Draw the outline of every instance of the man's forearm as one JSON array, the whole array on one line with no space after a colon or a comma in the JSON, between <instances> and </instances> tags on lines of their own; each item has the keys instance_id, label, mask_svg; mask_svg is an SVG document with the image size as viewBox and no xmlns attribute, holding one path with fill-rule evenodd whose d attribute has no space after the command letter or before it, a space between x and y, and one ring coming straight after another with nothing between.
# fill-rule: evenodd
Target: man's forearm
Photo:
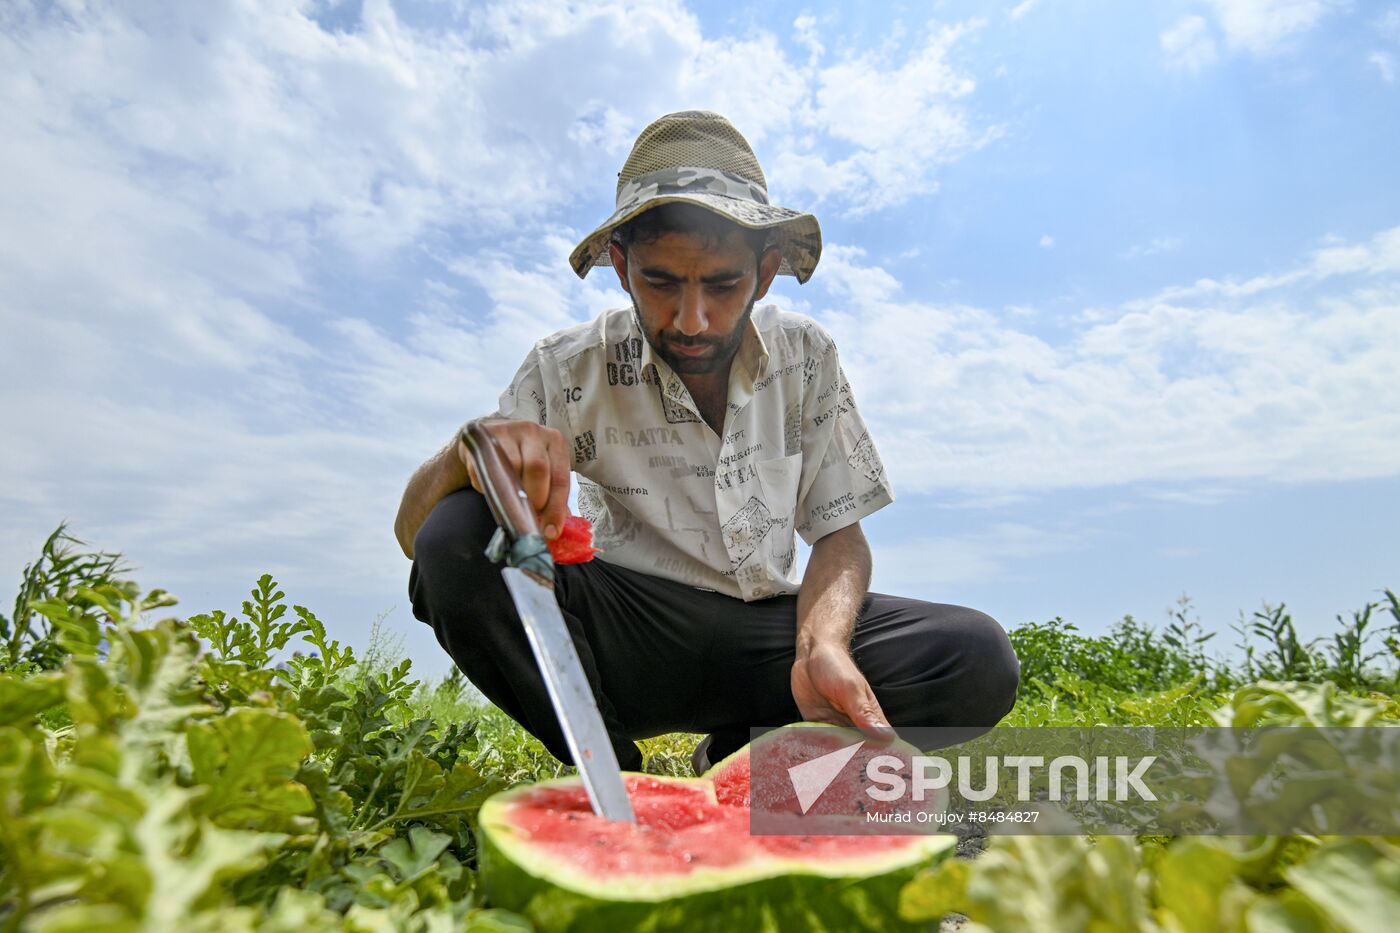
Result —
<instances>
[{"instance_id":1,"label":"man's forearm","mask_svg":"<svg viewBox=\"0 0 1400 933\"><path fill-rule=\"evenodd\" d=\"M395 522L395 535L405 555L413 559L413 543L419 529L440 500L449 494L470 485L470 477L457 451L458 441L455 437L450 443L416 470L405 490Z\"/></svg>"},{"instance_id":2,"label":"man's forearm","mask_svg":"<svg viewBox=\"0 0 1400 933\"><path fill-rule=\"evenodd\" d=\"M867 592L871 571L871 555L859 523L822 537L813 547L798 597L797 613L798 617L797 658L804 658L817 646L830 644L848 648L852 631Z\"/></svg>"}]
</instances>

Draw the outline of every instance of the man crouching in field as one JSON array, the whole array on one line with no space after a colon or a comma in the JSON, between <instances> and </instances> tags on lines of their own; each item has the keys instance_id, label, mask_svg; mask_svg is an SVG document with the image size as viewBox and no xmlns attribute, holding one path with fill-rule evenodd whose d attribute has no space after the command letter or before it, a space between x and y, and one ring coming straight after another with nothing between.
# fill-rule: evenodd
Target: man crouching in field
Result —
<instances>
[{"instance_id":1,"label":"man crouching in field","mask_svg":"<svg viewBox=\"0 0 1400 933\"><path fill-rule=\"evenodd\" d=\"M805 720L851 724L874 736L901 726L991 727L1012 708L1018 681L1018 663L1002 627L976 610L868 592L872 560L859 520L893 501L893 491L827 333L810 318L757 304L779 272L807 281L821 256L820 230L814 216L768 204L765 177L747 141L721 115L685 111L660 118L641 133L618 179L615 213L576 248L570 260L580 278L596 265L611 265L632 304L538 341L485 423L518 473L548 539L556 536L566 514L571 472L578 474L580 512L594 524L601 559L557 568L556 594L623 769L640 769L636 739L676 731L709 733L694 757L698 770L747 744L751 728ZM484 551L496 527L464 445L456 439L413 474L402 501L394 530L411 566L412 607L471 682L566 763L570 756L508 591ZM812 547L802 579L795 574L796 533Z\"/></svg>"}]
</instances>

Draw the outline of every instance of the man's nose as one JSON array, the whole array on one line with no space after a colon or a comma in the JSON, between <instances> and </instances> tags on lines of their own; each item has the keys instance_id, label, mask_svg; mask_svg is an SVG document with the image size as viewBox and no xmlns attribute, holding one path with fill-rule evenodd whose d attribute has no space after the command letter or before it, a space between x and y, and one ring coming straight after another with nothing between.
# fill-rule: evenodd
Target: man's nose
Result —
<instances>
[{"instance_id":1,"label":"man's nose","mask_svg":"<svg viewBox=\"0 0 1400 933\"><path fill-rule=\"evenodd\" d=\"M705 297L702 288L682 288L680 299L680 307L677 312L676 325L677 329L687 336L696 336L704 333L708 325L708 314L705 304Z\"/></svg>"}]
</instances>

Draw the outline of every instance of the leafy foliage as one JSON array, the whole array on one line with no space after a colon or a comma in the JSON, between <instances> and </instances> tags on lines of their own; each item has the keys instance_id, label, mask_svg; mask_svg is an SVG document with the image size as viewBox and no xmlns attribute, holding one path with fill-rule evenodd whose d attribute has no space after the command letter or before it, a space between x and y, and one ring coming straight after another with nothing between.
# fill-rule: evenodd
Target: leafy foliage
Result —
<instances>
[{"instance_id":1,"label":"leafy foliage","mask_svg":"<svg viewBox=\"0 0 1400 933\"><path fill-rule=\"evenodd\" d=\"M173 601L160 591L143 595L129 582L91 579L64 589L36 586L30 606L43 620L61 668L14 671L0 676L0 926L40 930L117 929L522 929L519 919L483 908L474 889L472 820L483 799L499 786L471 763L478 750L472 724L440 725L422 716L398 725L418 685L408 678L408 661L384 671L359 670L352 652L327 636L323 623L302 606L288 610L274 581L264 575L236 618L221 612L141 626L142 616ZM315 651L272 663L298 637ZM60 709L66 725L49 730L42 719Z\"/></svg>"},{"instance_id":2,"label":"leafy foliage","mask_svg":"<svg viewBox=\"0 0 1400 933\"><path fill-rule=\"evenodd\" d=\"M1198 631L1199 623L1184 619L1160 634L1127 615L1104 636L1082 636L1075 625L1058 617L1046 623L1028 623L1012 630L1010 636L1021 662L1023 680L1053 681L1060 672L1121 692L1148 692L1165 690L1205 675L1220 684L1227 681L1229 672L1206 661L1201 646L1213 636Z\"/></svg>"},{"instance_id":3,"label":"leafy foliage","mask_svg":"<svg viewBox=\"0 0 1400 933\"><path fill-rule=\"evenodd\" d=\"M1387 928L1386 912L1400 909L1400 840L1377 838L1251 837L1192 837L1134 841L1126 837L996 836L978 860L946 862L918 876L902 893L901 912L909 920L933 920L954 912L968 916L971 930L1033 929L1050 931L1133 930L1145 931L1368 930ZM1208 716L1216 725L1234 727L1356 727L1398 719L1395 697L1362 697L1340 692L1333 683L1316 684L1259 682L1242 686Z\"/></svg>"},{"instance_id":4,"label":"leafy foliage","mask_svg":"<svg viewBox=\"0 0 1400 933\"><path fill-rule=\"evenodd\" d=\"M1018 626L1009 635L1021 663L1021 699L1004 724L1021 726L1058 725L1132 725L1187 726L1212 724L1211 710L1228 696L1231 689L1250 682L1325 683L1349 692L1394 694L1400 690L1400 597L1386 589L1385 602L1369 603L1345 617L1338 615L1338 628L1329 639L1303 640L1285 606L1267 606L1233 627L1239 636L1240 667L1206 657L1205 646L1212 637L1192 614L1189 600L1183 596L1161 633L1127 615L1105 635L1087 637L1061 618Z\"/></svg>"},{"instance_id":5,"label":"leafy foliage","mask_svg":"<svg viewBox=\"0 0 1400 933\"><path fill-rule=\"evenodd\" d=\"M41 607L65 606L88 601L82 591L95 591L112 584L125 569L118 554L80 550L84 543L67 533L66 525L60 525L47 539L37 560L24 567L11 618L0 614L0 671L16 668L22 671L51 670L62 665L65 654L58 635Z\"/></svg>"},{"instance_id":6,"label":"leafy foliage","mask_svg":"<svg viewBox=\"0 0 1400 933\"><path fill-rule=\"evenodd\" d=\"M259 578L237 615L221 611L150 621L175 600L127 581L118 555L88 552L60 526L25 572L12 617L0 617L0 930L522 931L526 920L485 904L476 883L474 817L483 800L498 788L567 771L504 713L479 702L458 674L432 685L419 682L378 630L362 656L336 641L310 609L291 605L270 575ZM1106 930L1373 930L1400 913L1400 840L1375 838L1097 838L997 837L978 859L948 861L906 886L899 907L913 921L963 913L971 929ZM1105 636L1086 636L1062 619L1019 627L1011 636L1022 662L1023 693L1006 725L1320 726L1400 723L1396 670L1400 657L1400 599L1388 589L1383 600L1353 611L1330 639L1302 640L1284 607L1267 607L1240 625L1242 667L1206 658L1209 639L1184 598L1162 632L1126 617ZM642 743L648 771L686 775L695 737L676 733Z\"/></svg>"},{"instance_id":7,"label":"leafy foliage","mask_svg":"<svg viewBox=\"0 0 1400 933\"><path fill-rule=\"evenodd\" d=\"M1241 680L1289 680L1298 681L1325 680L1349 690L1400 690L1400 597L1387 588L1384 602L1369 602L1346 617L1337 615L1338 628L1329 639L1302 640L1285 605L1266 605L1248 620L1242 619L1234 626L1244 660ZM1391 624L1383 630L1379 628L1380 612L1391 616Z\"/></svg>"}]
</instances>

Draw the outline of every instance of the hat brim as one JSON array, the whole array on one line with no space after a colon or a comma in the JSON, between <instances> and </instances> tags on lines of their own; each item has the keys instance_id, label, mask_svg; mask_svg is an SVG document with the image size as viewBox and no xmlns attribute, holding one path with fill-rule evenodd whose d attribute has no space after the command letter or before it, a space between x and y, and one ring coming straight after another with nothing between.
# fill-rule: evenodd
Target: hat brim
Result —
<instances>
[{"instance_id":1,"label":"hat brim","mask_svg":"<svg viewBox=\"0 0 1400 933\"><path fill-rule=\"evenodd\" d=\"M614 229L646 211L668 203L691 203L709 210L745 228L771 230L770 242L779 248L783 259L778 272L796 277L799 283L804 283L811 277L819 260L822 247L820 226L814 215L781 207L704 191L656 195L617 211L611 217L582 240L570 254L570 264L580 278L584 278L594 266L611 266L609 247Z\"/></svg>"}]
</instances>

